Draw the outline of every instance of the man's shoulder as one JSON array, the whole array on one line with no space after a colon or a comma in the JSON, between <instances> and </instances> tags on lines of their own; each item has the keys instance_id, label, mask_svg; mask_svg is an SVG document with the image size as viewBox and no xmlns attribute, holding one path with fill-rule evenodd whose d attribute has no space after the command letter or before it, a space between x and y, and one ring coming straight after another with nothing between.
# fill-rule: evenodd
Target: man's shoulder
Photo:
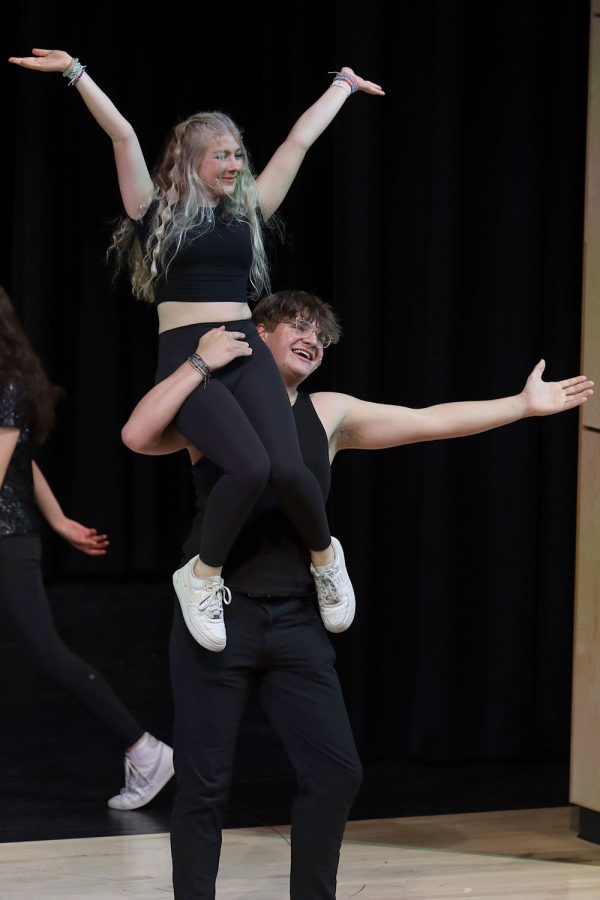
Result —
<instances>
[{"instance_id":1,"label":"man's shoulder","mask_svg":"<svg viewBox=\"0 0 600 900\"><path fill-rule=\"evenodd\" d=\"M350 395L337 392L324 391L312 393L309 396L317 415L321 421L330 440L335 435L342 422L350 406L355 399Z\"/></svg>"},{"instance_id":2,"label":"man's shoulder","mask_svg":"<svg viewBox=\"0 0 600 900\"><path fill-rule=\"evenodd\" d=\"M350 403L357 399L351 395L339 392L325 391L320 391L307 394L315 407L316 408L320 407L327 408L345 408Z\"/></svg>"}]
</instances>

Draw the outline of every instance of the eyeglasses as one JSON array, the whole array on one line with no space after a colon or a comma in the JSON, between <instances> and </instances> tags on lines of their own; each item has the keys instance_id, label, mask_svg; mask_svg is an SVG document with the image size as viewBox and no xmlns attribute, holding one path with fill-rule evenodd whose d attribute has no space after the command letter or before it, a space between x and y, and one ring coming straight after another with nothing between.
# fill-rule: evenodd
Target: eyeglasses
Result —
<instances>
[{"instance_id":1,"label":"eyeglasses","mask_svg":"<svg viewBox=\"0 0 600 900\"><path fill-rule=\"evenodd\" d=\"M287 323L293 326L299 335L306 336L314 332L315 333L317 342L323 350L328 348L332 342L331 336L327 333L319 330L313 323L306 319L300 317L296 317L295 320Z\"/></svg>"}]
</instances>

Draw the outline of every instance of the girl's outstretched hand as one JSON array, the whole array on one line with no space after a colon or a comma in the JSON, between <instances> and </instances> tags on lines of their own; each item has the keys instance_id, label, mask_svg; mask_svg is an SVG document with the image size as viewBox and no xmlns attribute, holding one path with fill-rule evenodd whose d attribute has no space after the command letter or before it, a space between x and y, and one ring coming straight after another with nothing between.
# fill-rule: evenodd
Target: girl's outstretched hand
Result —
<instances>
[{"instance_id":1,"label":"girl's outstretched hand","mask_svg":"<svg viewBox=\"0 0 600 900\"><path fill-rule=\"evenodd\" d=\"M381 86L366 80L357 74L349 67L343 66L341 72L350 75L357 85L357 90L374 95L384 96L385 94Z\"/></svg>"},{"instance_id":2,"label":"girl's outstretched hand","mask_svg":"<svg viewBox=\"0 0 600 900\"><path fill-rule=\"evenodd\" d=\"M50 50L34 48L30 57L10 57L8 61L16 65L35 70L49 72L65 72L69 67L73 59L71 55L61 50Z\"/></svg>"}]
</instances>

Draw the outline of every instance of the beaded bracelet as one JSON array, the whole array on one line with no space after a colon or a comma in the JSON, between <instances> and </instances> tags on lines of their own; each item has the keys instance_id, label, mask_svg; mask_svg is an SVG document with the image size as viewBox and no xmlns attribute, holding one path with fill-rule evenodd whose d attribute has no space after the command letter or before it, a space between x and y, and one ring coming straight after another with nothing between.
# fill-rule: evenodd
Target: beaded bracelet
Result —
<instances>
[{"instance_id":1,"label":"beaded bracelet","mask_svg":"<svg viewBox=\"0 0 600 900\"><path fill-rule=\"evenodd\" d=\"M203 382L204 388L205 390L212 375L212 371L210 367L200 355L196 353L194 353L188 357L188 363L201 374L203 375L204 380Z\"/></svg>"},{"instance_id":2,"label":"beaded bracelet","mask_svg":"<svg viewBox=\"0 0 600 900\"><path fill-rule=\"evenodd\" d=\"M78 58L73 58L67 70L63 73L63 77L68 78L68 86L75 86L86 70L86 67L81 64Z\"/></svg>"},{"instance_id":3,"label":"beaded bracelet","mask_svg":"<svg viewBox=\"0 0 600 900\"><path fill-rule=\"evenodd\" d=\"M348 89L347 92L350 95L357 91L357 82L351 76L346 73L340 72L329 72L328 74L335 74L332 84L346 90L346 85Z\"/></svg>"}]
</instances>

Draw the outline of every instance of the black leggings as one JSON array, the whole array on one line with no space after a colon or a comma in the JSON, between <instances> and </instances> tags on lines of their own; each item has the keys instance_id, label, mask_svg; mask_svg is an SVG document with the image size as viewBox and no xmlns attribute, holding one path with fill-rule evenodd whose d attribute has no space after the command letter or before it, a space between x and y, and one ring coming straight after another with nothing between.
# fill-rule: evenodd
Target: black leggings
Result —
<instances>
[{"instance_id":1,"label":"black leggings","mask_svg":"<svg viewBox=\"0 0 600 900\"><path fill-rule=\"evenodd\" d=\"M143 735L144 730L118 698L102 675L72 652L64 645L56 631L41 574L41 545L38 535L18 535L0 538L0 602L24 649L35 665L71 693L128 748Z\"/></svg>"},{"instance_id":2,"label":"black leggings","mask_svg":"<svg viewBox=\"0 0 600 900\"><path fill-rule=\"evenodd\" d=\"M242 331L252 350L252 356L238 358L217 373L206 388L202 384L188 397L174 420L174 424L190 443L222 470L223 474L212 490L206 507L199 551L201 561L217 568L222 565L237 535L258 497L270 480L282 508L309 550L324 550L331 542L323 498L318 482L303 461L288 395L271 353L263 342L251 320L225 322L228 330ZM160 381L173 372L196 348L200 337L219 323L203 323L168 330L159 336L159 357L156 380Z\"/></svg>"}]
</instances>

